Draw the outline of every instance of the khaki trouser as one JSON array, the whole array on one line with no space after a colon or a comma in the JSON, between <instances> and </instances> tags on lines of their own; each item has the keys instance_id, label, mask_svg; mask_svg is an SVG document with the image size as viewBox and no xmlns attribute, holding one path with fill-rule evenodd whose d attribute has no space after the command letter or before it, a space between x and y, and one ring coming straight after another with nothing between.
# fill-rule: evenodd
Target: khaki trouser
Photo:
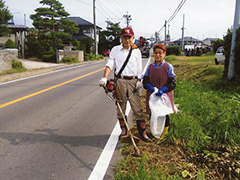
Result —
<instances>
[{"instance_id":1,"label":"khaki trouser","mask_svg":"<svg viewBox=\"0 0 240 180\"><path fill-rule=\"evenodd\" d=\"M116 92L117 95L119 91L120 99L121 97L120 105L123 112L125 115L127 99L131 95L135 88L136 87L137 79L128 80L119 78L117 81ZM143 114L141 103L141 99L140 94L138 89L135 94L131 97L129 101L132 109L133 111L133 115L135 118L135 120L145 120L145 118ZM119 109L117 107L117 117L118 119L122 119L122 115Z\"/></svg>"}]
</instances>

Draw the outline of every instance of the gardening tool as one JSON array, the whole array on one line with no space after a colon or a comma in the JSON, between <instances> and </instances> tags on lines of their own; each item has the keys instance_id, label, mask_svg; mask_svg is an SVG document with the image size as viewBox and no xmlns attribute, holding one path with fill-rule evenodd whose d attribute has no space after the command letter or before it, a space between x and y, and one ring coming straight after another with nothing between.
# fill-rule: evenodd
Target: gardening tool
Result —
<instances>
[{"instance_id":1,"label":"gardening tool","mask_svg":"<svg viewBox=\"0 0 240 180\"><path fill-rule=\"evenodd\" d=\"M136 144L134 140L134 135L132 134L126 119L124 114L122 110L119 102L122 101L117 98L116 99L116 95L114 83L112 85L112 81L111 80L107 83L106 87L103 87L108 98L116 103L117 106L120 111L122 116L128 132L130 136L131 140L135 150L135 153L132 155L135 157L141 157L141 155L139 149L138 149ZM137 89L135 88L127 100L128 100L136 93ZM109 92L113 93L112 94L112 96L109 95Z\"/></svg>"}]
</instances>

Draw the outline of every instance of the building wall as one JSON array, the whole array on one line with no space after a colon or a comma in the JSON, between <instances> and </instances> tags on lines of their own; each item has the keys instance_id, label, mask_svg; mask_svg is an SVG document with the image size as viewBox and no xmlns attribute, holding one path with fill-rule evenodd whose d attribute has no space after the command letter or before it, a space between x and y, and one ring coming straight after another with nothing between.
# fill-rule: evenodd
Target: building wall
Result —
<instances>
[{"instance_id":1,"label":"building wall","mask_svg":"<svg viewBox=\"0 0 240 180\"><path fill-rule=\"evenodd\" d=\"M58 63L60 62L62 58L67 57L74 57L78 58L79 61L84 61L84 55L83 51L74 50L72 51L58 50L57 53L57 63Z\"/></svg>"},{"instance_id":2,"label":"building wall","mask_svg":"<svg viewBox=\"0 0 240 180\"><path fill-rule=\"evenodd\" d=\"M12 69L12 62L13 60L17 60L18 58L18 50L16 49L3 49L5 50L0 50L0 72L2 72L7 71Z\"/></svg>"}]
</instances>

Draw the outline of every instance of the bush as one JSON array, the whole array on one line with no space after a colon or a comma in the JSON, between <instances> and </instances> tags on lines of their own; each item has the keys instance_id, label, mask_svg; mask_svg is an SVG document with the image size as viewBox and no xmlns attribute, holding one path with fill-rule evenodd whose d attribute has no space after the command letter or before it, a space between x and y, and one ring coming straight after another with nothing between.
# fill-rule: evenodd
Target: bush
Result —
<instances>
[{"instance_id":1,"label":"bush","mask_svg":"<svg viewBox=\"0 0 240 180\"><path fill-rule=\"evenodd\" d=\"M181 48L178 46L167 46L167 50L166 54L167 56L170 55L177 55L175 56L180 55L181 55Z\"/></svg>"},{"instance_id":2,"label":"bush","mask_svg":"<svg viewBox=\"0 0 240 180\"><path fill-rule=\"evenodd\" d=\"M67 63L68 64L81 62L77 59L79 58L73 57L65 57L61 59L60 63Z\"/></svg>"},{"instance_id":3,"label":"bush","mask_svg":"<svg viewBox=\"0 0 240 180\"><path fill-rule=\"evenodd\" d=\"M10 39L8 39L5 44L5 47L8 48L16 48L15 45L15 43Z\"/></svg>"},{"instance_id":4,"label":"bush","mask_svg":"<svg viewBox=\"0 0 240 180\"><path fill-rule=\"evenodd\" d=\"M23 66L22 62L13 60L12 63L12 64L13 71L22 72L20 71L24 71L27 69Z\"/></svg>"},{"instance_id":5,"label":"bush","mask_svg":"<svg viewBox=\"0 0 240 180\"><path fill-rule=\"evenodd\" d=\"M51 50L49 51L48 51L41 53L41 59L45 62L54 62L55 64L56 60L56 55L55 51Z\"/></svg>"}]
</instances>

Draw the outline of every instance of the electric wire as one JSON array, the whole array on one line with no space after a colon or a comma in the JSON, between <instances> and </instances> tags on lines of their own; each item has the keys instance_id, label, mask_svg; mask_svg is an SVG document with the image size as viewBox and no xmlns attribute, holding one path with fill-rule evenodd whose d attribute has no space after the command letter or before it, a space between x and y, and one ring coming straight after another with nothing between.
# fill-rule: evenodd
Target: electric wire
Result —
<instances>
[{"instance_id":1,"label":"electric wire","mask_svg":"<svg viewBox=\"0 0 240 180\"><path fill-rule=\"evenodd\" d=\"M168 21L168 23L172 21L180 10L186 1L187 0L182 0L179 4L175 11L174 12L168 20L167 23ZM165 23L158 32L159 33L164 29L165 25Z\"/></svg>"},{"instance_id":2,"label":"electric wire","mask_svg":"<svg viewBox=\"0 0 240 180\"><path fill-rule=\"evenodd\" d=\"M95 2L97 2L99 6L102 10L108 17L104 16L108 19L109 18L110 19L114 22L116 23L117 22L113 19L112 18L103 8L99 2L97 1ZM98 10L99 10L99 9L98 8Z\"/></svg>"},{"instance_id":3,"label":"electric wire","mask_svg":"<svg viewBox=\"0 0 240 180\"><path fill-rule=\"evenodd\" d=\"M108 12L109 12L118 18L119 18L119 16L115 14L112 10L108 8L104 5L103 6L102 2L99 0L95 2L97 2L100 6L101 4L101 7L105 7L103 8L108 10Z\"/></svg>"},{"instance_id":4,"label":"electric wire","mask_svg":"<svg viewBox=\"0 0 240 180\"><path fill-rule=\"evenodd\" d=\"M87 5L92 6L92 4L88 3L85 2L81 0L76 0L82 3Z\"/></svg>"},{"instance_id":5,"label":"electric wire","mask_svg":"<svg viewBox=\"0 0 240 180\"><path fill-rule=\"evenodd\" d=\"M175 17L182 7L186 1L187 0L182 0L178 6L177 8L172 15L168 20L167 22L170 23Z\"/></svg>"},{"instance_id":6,"label":"electric wire","mask_svg":"<svg viewBox=\"0 0 240 180\"><path fill-rule=\"evenodd\" d=\"M118 5L114 4L114 1L112 0L106 0L109 5L115 10L117 10L115 11L119 14L125 14L119 9Z\"/></svg>"}]
</instances>

